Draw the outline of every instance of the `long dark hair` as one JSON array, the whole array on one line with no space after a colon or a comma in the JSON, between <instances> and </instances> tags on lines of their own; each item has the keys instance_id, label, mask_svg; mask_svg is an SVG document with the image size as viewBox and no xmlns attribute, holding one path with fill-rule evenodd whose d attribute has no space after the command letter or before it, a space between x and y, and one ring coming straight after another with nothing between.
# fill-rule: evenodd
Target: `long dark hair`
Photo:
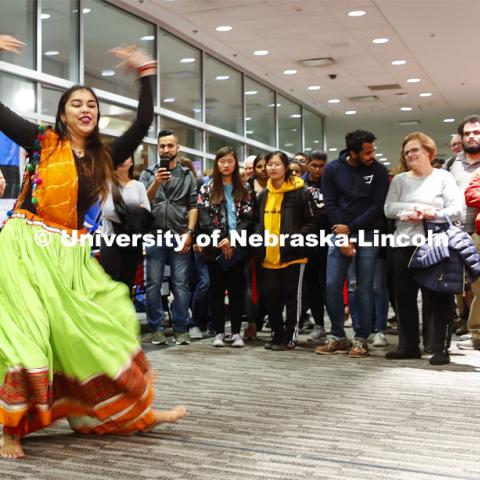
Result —
<instances>
[{"instance_id":1,"label":"long dark hair","mask_svg":"<svg viewBox=\"0 0 480 480\"><path fill-rule=\"evenodd\" d=\"M224 201L225 198L224 193L224 188L222 180L222 175L219 169L218 164L219 160L227 155L232 154L235 160L235 166L232 175L233 197L235 202L242 201L246 196L248 192L246 188L242 183L239 173L239 168L238 159L234 150L232 147L227 146L221 148L217 153L214 162L212 180L211 201L212 205L217 205Z\"/></svg>"},{"instance_id":2,"label":"long dark hair","mask_svg":"<svg viewBox=\"0 0 480 480\"><path fill-rule=\"evenodd\" d=\"M89 87L79 85L75 85L65 92L60 99L58 106L54 130L58 134L60 141L69 140L68 128L62 118L65 113L65 106L72 94L79 90L86 90L91 93L95 100L98 112L97 124L92 132L88 137L86 141L85 156L85 160L91 160L91 167L90 171L86 170L92 181L92 191L88 194L93 198L100 196L103 200L107 197L109 190L109 182L112 178L113 166L110 150L101 140L98 126L100 118L99 100L93 90Z\"/></svg>"},{"instance_id":3,"label":"long dark hair","mask_svg":"<svg viewBox=\"0 0 480 480\"><path fill-rule=\"evenodd\" d=\"M130 180L133 180L134 178L135 158L133 153L131 156L124 160L124 162L120 163L115 166L115 168L112 173L112 182L116 184L119 188L120 187L122 186L118 172L118 167L121 165L130 158L131 158L132 162L132 164L129 168L127 173Z\"/></svg>"},{"instance_id":4,"label":"long dark hair","mask_svg":"<svg viewBox=\"0 0 480 480\"><path fill-rule=\"evenodd\" d=\"M283 164L285 168L285 174L284 181L288 181L293 175L289 167L290 162L288 157L284 152L280 151L274 151L269 153L265 156L266 164L275 156L278 156Z\"/></svg>"}]
</instances>

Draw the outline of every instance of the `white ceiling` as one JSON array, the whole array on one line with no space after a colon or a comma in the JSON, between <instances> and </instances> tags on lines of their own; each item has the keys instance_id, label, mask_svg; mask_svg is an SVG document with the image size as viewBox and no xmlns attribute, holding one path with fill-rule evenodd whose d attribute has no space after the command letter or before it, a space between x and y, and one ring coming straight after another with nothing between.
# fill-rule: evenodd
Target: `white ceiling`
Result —
<instances>
[{"instance_id":1,"label":"white ceiling","mask_svg":"<svg viewBox=\"0 0 480 480\"><path fill-rule=\"evenodd\" d=\"M448 138L464 115L480 112L478 97L480 68L476 51L480 13L480 0L112 0L114 4L156 21L182 38L215 54L229 63L276 87L327 116L327 147L343 148L345 133L356 128L371 130L378 136L378 149L394 164L404 135L412 130L420 130L432 136L437 142L440 154L449 155ZM325 67L303 67L299 60L318 57L333 57L335 64ZM399 84L400 89L371 92L368 85ZM395 123L404 120L419 120L420 126L400 126ZM376 94L378 99L365 102L349 98ZM367 12L363 17L349 17L347 12L360 9ZM224 33L214 30L217 25L231 25L234 29ZM390 41L385 44L373 44L372 39L385 36ZM261 57L254 56L253 51L267 49L271 54ZM404 59L407 63L401 66L391 66L391 60ZM296 75L285 76L282 71L293 68L299 70ZM309 91L308 85L321 85L321 90ZM339 98L341 102L334 105L328 103L329 98ZM421 92L431 92L433 96L426 98L418 97ZM443 118L455 118L455 123L444 124ZM345 116L346 110L357 110L357 115ZM407 83L408 78L420 78L420 83ZM400 111L401 106L412 107L412 111ZM336 79L330 79L328 74L337 74Z\"/></svg>"}]
</instances>

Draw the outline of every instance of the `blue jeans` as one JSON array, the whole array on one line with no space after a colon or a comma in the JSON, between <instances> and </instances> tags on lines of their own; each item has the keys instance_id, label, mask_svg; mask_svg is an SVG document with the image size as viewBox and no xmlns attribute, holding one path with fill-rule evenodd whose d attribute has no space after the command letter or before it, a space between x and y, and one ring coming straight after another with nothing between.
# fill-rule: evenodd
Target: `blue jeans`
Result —
<instances>
[{"instance_id":1,"label":"blue jeans","mask_svg":"<svg viewBox=\"0 0 480 480\"><path fill-rule=\"evenodd\" d=\"M389 301L386 277L386 259L382 258L377 258L373 283L374 310L375 316L375 331L385 333L388 315ZM357 286L355 262L352 262L348 270L348 299L353 328L360 328L357 301Z\"/></svg>"},{"instance_id":2,"label":"blue jeans","mask_svg":"<svg viewBox=\"0 0 480 480\"><path fill-rule=\"evenodd\" d=\"M190 325L198 327L202 330L207 327L208 319L209 295L209 289L210 285L209 274L207 264L203 256L197 253L192 253L192 262L195 273L196 281L191 301L191 305L192 317Z\"/></svg>"},{"instance_id":3,"label":"blue jeans","mask_svg":"<svg viewBox=\"0 0 480 480\"><path fill-rule=\"evenodd\" d=\"M161 289L164 273L165 266L168 262L170 266L170 272L171 282L174 298L172 305L172 319L173 329L175 333L186 333L190 319L189 311L190 291L189 283L190 255L185 255L175 252L173 248L153 246L146 248L146 307L148 324L152 332L163 330L162 322L164 318L164 312L162 302Z\"/></svg>"},{"instance_id":4,"label":"blue jeans","mask_svg":"<svg viewBox=\"0 0 480 480\"><path fill-rule=\"evenodd\" d=\"M348 301L348 304L353 327L355 332L359 327L359 320L358 311L357 298L356 291L357 293L356 272L356 267L355 269L356 262L351 262L347 272Z\"/></svg>"},{"instance_id":5,"label":"blue jeans","mask_svg":"<svg viewBox=\"0 0 480 480\"><path fill-rule=\"evenodd\" d=\"M345 339L344 321L345 317L343 301L343 287L349 266L354 261L357 275L357 290L358 322L354 323L354 338L361 340L366 340L371 332L374 302L373 295L373 280L379 248L371 246L356 246L356 256L348 257L342 254L338 246L329 247L327 262L327 273L326 306L332 324L331 333L333 338L340 339ZM373 238L373 232L365 232L365 240L370 242Z\"/></svg>"}]
</instances>

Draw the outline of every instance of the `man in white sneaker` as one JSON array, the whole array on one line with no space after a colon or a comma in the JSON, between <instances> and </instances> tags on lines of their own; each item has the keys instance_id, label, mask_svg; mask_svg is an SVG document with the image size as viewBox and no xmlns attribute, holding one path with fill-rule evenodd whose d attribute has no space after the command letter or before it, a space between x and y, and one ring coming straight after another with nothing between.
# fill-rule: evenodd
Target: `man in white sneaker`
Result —
<instances>
[{"instance_id":1,"label":"man in white sneaker","mask_svg":"<svg viewBox=\"0 0 480 480\"><path fill-rule=\"evenodd\" d=\"M191 262L190 251L193 241L193 235L198 216L196 181L189 169L180 165L176 160L180 146L176 134L170 130L162 130L158 135L158 149L159 162L143 171L139 180L145 185L151 206L152 212L155 217L155 227L158 234L173 233L178 239L175 246L166 244L150 246L146 247L146 297L147 319L152 334L151 339L153 345L163 345L168 343L163 326L164 312L161 290L163 280L165 265L169 264L174 299L172 303L172 323L177 345L190 345L190 338L187 331L190 320L189 306L190 298L189 273Z\"/></svg>"}]
</instances>

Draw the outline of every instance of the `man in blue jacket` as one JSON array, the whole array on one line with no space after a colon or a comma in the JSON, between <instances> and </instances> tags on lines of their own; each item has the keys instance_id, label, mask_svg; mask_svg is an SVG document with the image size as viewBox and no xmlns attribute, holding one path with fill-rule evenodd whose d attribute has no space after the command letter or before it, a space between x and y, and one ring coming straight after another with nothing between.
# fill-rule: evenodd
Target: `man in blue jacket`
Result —
<instances>
[{"instance_id":1,"label":"man in blue jacket","mask_svg":"<svg viewBox=\"0 0 480 480\"><path fill-rule=\"evenodd\" d=\"M341 152L339 158L326 166L322 178L322 187L327 213L335 240L344 240L347 245L341 246L337 245L329 247L327 262L326 306L332 325L331 336L325 345L317 347L316 353L323 354L349 353L350 357L359 358L368 356L367 340L371 332L374 302L373 291L373 279L379 247L367 244L372 243L375 230L380 230L385 222L383 208L389 185L388 173L385 167L375 160L375 135L369 131L357 130L346 135L346 149ZM356 261L357 285L357 297L359 316L358 324L354 326L354 336L351 348L345 334L344 325L343 285L351 261ZM362 237L365 241L361 243Z\"/></svg>"}]
</instances>

